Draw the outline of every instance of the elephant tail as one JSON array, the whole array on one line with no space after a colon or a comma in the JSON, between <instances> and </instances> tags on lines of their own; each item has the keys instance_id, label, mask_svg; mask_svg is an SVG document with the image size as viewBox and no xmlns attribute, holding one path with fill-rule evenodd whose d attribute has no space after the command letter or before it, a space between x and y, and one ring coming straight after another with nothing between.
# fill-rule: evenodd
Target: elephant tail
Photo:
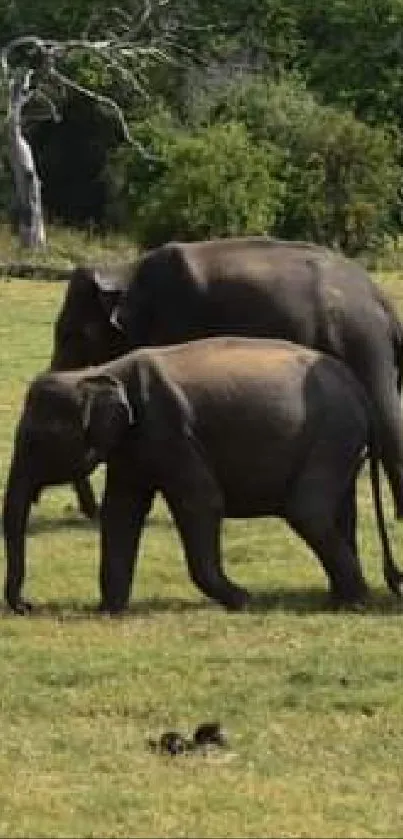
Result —
<instances>
[{"instance_id":1,"label":"elephant tail","mask_svg":"<svg viewBox=\"0 0 403 839\"><path fill-rule=\"evenodd\" d=\"M380 476L379 465L379 458L371 452L370 457L370 472L372 489L378 529L383 552L383 571L385 580L390 590L396 595L402 597L401 586L403 582L403 574L396 565L393 557L386 526L382 501Z\"/></svg>"}]
</instances>

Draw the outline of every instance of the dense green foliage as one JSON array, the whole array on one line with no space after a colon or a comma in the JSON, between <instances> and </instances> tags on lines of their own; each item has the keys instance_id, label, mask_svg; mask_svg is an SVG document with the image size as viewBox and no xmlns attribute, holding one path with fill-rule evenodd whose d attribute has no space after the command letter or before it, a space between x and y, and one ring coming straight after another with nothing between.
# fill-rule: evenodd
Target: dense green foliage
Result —
<instances>
[{"instance_id":1,"label":"dense green foliage","mask_svg":"<svg viewBox=\"0 0 403 839\"><path fill-rule=\"evenodd\" d=\"M193 105L194 118L211 122L234 119L245 126L256 148L268 142L281 151L283 164L278 176L283 188L283 200L273 224L274 232L287 238L309 238L319 242L336 244L351 254L361 250L367 245L375 243L390 223L389 213L395 205L400 172L395 161L397 145L383 128L370 126L354 117L351 111L319 104L300 76L290 76L276 83L257 76L252 80L233 81Z\"/></svg>"},{"instance_id":2,"label":"dense green foliage","mask_svg":"<svg viewBox=\"0 0 403 839\"><path fill-rule=\"evenodd\" d=\"M79 97L67 97L62 104L64 122L54 127L48 121L28 125L43 179L45 203L50 216L72 222L123 225L143 244L173 236L195 237L212 233L265 230L288 237L307 238L336 245L353 254L381 244L386 233L398 233L401 226L403 47L403 0L234 0L229 4L219 0L173 0L156 6L141 36L144 44L161 37L175 61L146 68L149 100L125 88L99 62L89 63L79 53L72 56L71 68L79 80L113 96L123 106L134 136L141 137L160 158L153 162L141 160L137 147L127 147L111 118L94 103L85 106ZM1 43L18 34L33 32L60 38L81 36L90 20L93 33L107 32L111 6L92 0L40 0L35 4L0 2ZM123 0L117 6L137 19L144 5L137 0ZM260 176L261 195L256 188Z\"/></svg>"},{"instance_id":3,"label":"dense green foliage","mask_svg":"<svg viewBox=\"0 0 403 839\"><path fill-rule=\"evenodd\" d=\"M178 130L164 136L160 151L163 156L163 167L159 164L159 172L148 178L130 171L134 155L121 154L119 180L126 195L127 214L143 245L154 245L175 237L186 240L207 238L216 235L258 234L271 230L281 205L282 186L279 179L282 157L278 150L267 143L255 144L242 122L229 121L224 123L201 127L193 132Z\"/></svg>"}]
</instances>

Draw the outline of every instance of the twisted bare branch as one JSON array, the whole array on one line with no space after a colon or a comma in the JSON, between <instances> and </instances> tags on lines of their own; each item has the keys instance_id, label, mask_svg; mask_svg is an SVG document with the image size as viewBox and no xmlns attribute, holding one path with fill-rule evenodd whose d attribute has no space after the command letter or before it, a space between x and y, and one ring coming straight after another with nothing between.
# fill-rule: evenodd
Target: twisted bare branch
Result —
<instances>
[{"instance_id":1,"label":"twisted bare branch","mask_svg":"<svg viewBox=\"0 0 403 839\"><path fill-rule=\"evenodd\" d=\"M108 13L114 18L115 29L106 29L107 35L101 38L90 37L91 29L101 29L101 18L94 14L81 38L68 39L64 41L42 38L36 35L25 35L14 38L0 50L0 61L4 83L8 85L10 102L15 88L19 67L28 65L24 85L19 87L19 109L20 113L30 100L37 98L46 103L52 119L59 119L59 115L51 94L42 87L45 81L55 83L56 93L58 86L68 88L106 108L115 116L121 128L124 139L138 149L139 153L147 159L155 159L142 145L132 137L122 109L112 97L83 85L67 72L64 63L74 54L92 55L107 69L144 100L150 99L146 88L147 76L144 68L147 64L166 63L172 64L174 59L171 53L175 41L162 35L159 43L153 34L142 42L140 36L152 14L152 0L144 0L144 8L135 23L128 13L114 6ZM159 5L165 5L168 0L160 0ZM34 70L32 65L39 65L39 70Z\"/></svg>"},{"instance_id":2,"label":"twisted bare branch","mask_svg":"<svg viewBox=\"0 0 403 839\"><path fill-rule=\"evenodd\" d=\"M31 148L22 128L23 111L33 99L45 104L52 119L57 121L61 118L55 103L62 89L68 89L92 101L112 114L120 126L124 140L132 145L145 160L155 162L158 158L146 150L142 144L132 136L122 108L111 96L83 84L77 77L73 77L71 58L92 58L98 67L121 81L124 87L145 100L150 99L147 91L148 69L156 65L172 64L176 62L174 54L191 54L176 42L177 21L173 28L169 25L158 32L153 25L152 16L154 6L163 7L169 5L169 0L143 0L142 11L135 20L129 13L117 7L111 7L103 20L96 12L91 16L81 37L61 41L33 35L22 35L13 39L0 49L0 78L8 94L8 117L10 144L10 157L14 175L18 210L20 215L20 236L27 245L42 244L45 240L41 201L41 186Z\"/></svg>"}]
</instances>

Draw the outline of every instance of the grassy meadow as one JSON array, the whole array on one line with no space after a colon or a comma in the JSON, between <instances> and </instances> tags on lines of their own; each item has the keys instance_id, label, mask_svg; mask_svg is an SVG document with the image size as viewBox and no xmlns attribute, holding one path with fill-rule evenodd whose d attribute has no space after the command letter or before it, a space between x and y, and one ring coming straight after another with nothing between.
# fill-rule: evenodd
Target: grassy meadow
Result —
<instances>
[{"instance_id":1,"label":"grassy meadow","mask_svg":"<svg viewBox=\"0 0 403 839\"><path fill-rule=\"evenodd\" d=\"M279 520L226 522L223 539L226 566L231 577L264 595L247 614L228 614L207 600L190 584L176 534L161 501L153 509L142 544L137 580L129 613L120 619L97 616L98 529L81 518L71 488L48 490L32 513L27 548L26 594L35 602L35 613L24 619L0 612L0 837L398 837L403 835L403 607L389 594L382 579L380 551L367 476L360 479L360 544L364 568L373 592L373 601L364 612L331 612L326 601L326 579L317 561ZM49 359L53 321L65 290L61 283L0 279L0 462L2 483L7 472L15 425L26 385ZM170 758L151 753L145 740L169 727L191 732L200 721L219 719L227 729L230 748ZM383 493L396 557L403 567L403 527L394 522L387 485ZM403 279L397 273L378 277L403 313ZM53 250L61 260L72 243L57 239ZM88 253L90 246L75 239L73 250ZM102 486L102 470L95 476L99 492Z\"/></svg>"}]
</instances>

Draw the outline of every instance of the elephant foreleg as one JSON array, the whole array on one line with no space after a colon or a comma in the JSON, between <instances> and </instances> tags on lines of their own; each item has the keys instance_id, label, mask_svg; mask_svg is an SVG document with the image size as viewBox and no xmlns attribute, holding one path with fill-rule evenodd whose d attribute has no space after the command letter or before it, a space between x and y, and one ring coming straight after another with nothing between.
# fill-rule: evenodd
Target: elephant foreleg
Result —
<instances>
[{"instance_id":1,"label":"elephant foreleg","mask_svg":"<svg viewBox=\"0 0 403 839\"><path fill-rule=\"evenodd\" d=\"M141 490L127 486L109 473L107 478L106 487L101 509L101 561L100 568L101 610L116 614L126 607L129 599L140 539L146 517L151 507L154 492Z\"/></svg>"}]
</instances>

